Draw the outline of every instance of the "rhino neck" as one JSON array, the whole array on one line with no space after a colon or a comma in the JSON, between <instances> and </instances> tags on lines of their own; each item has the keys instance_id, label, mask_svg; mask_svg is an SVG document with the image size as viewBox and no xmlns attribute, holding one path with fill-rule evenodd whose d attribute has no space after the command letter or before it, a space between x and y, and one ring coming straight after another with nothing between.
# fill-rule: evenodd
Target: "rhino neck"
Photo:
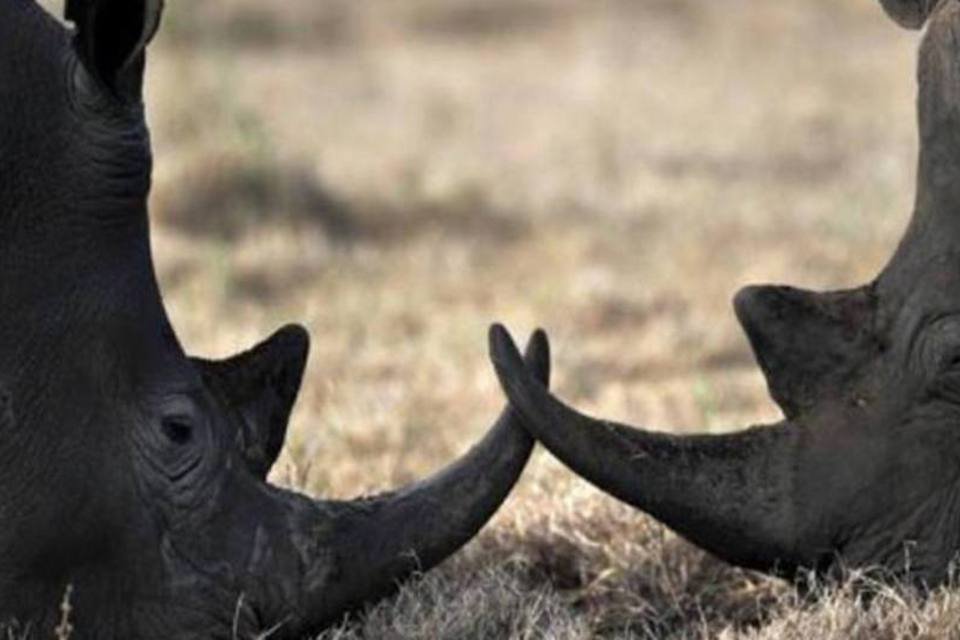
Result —
<instances>
[{"instance_id":1,"label":"rhino neck","mask_svg":"<svg viewBox=\"0 0 960 640\"><path fill-rule=\"evenodd\" d=\"M126 367L128 380L166 352L173 358L183 354L163 305L152 261L145 212L138 220L103 229L92 238L78 231L72 240L65 237L62 245L48 252L31 252L31 243L14 244L11 251L0 250L0 299L6 312L0 314L0 383L12 396L18 425L31 418L22 411L29 398L42 399L50 406L60 406L59 395L69 398L86 397L91 401L111 390L89 388L92 382L103 377L98 371L108 366ZM68 422L77 419L66 409L62 418ZM48 410L43 420L53 423L56 417Z\"/></svg>"},{"instance_id":2,"label":"rhino neck","mask_svg":"<svg viewBox=\"0 0 960 640\"><path fill-rule=\"evenodd\" d=\"M64 212L60 216L42 211L13 220L3 218L4 212L0 212L0 299L7 310L0 319L0 327L13 325L22 328L26 320L23 316L34 310L49 311L51 307L60 308L59 319L68 314L71 306L83 299L86 308L99 308L115 305L123 307L134 303L143 304L148 300L160 301L151 257L146 209L144 205L138 210L127 207L122 218L118 216L111 221L91 220L87 214Z\"/></svg>"},{"instance_id":3,"label":"rhino neck","mask_svg":"<svg viewBox=\"0 0 960 640\"><path fill-rule=\"evenodd\" d=\"M917 108L919 137L919 157L917 167L917 189L914 210L910 223L893 257L881 274L878 282L881 295L887 299L887 314L893 314L922 282L930 279L928 272L931 266L945 279L953 272L960 256L960 81L960 58L957 44L960 40L960 3L956 2L928 3L930 10L936 5L919 51ZM947 265L942 268L937 263Z\"/></svg>"},{"instance_id":4,"label":"rhino neck","mask_svg":"<svg viewBox=\"0 0 960 640\"><path fill-rule=\"evenodd\" d=\"M22 279L25 271L31 282L42 281L46 274L86 275L121 265L124 271L149 261L147 203L151 186L152 162L151 143L142 102L121 103L106 96L96 88L78 60L66 51L57 56L45 56L42 63L54 80L41 85L28 101L16 91L18 81L0 82L0 132L5 143L0 148L0 174L9 179L0 181L0 265L4 279ZM40 282L46 289L57 288L56 281ZM17 73L6 69L0 78Z\"/></svg>"}]
</instances>

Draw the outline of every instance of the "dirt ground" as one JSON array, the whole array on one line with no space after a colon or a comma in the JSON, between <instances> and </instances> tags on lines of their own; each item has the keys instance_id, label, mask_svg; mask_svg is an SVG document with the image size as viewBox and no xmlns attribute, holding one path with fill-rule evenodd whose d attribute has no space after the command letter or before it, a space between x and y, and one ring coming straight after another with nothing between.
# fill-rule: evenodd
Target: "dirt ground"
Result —
<instances>
[{"instance_id":1,"label":"dirt ground","mask_svg":"<svg viewBox=\"0 0 960 640\"><path fill-rule=\"evenodd\" d=\"M315 337L310 366L288 447L274 479L323 496L347 497L408 482L449 462L481 436L504 403L485 353L488 323L503 320L519 335L544 325L554 342L555 390L577 407L603 416L667 430L720 432L779 418L729 304L735 291L748 283L775 282L820 289L854 286L872 278L891 253L910 215L915 170L914 64L918 35L897 29L873 0L353 0L194 0L169 0L166 23L150 61L148 100L157 160L153 206L155 256L170 312L189 351L214 357L243 349L287 321L303 322ZM652 521L588 486L540 451L499 515L469 547L435 572L323 638L960 638L960 590L946 589L923 601L905 589L884 589L868 608L848 586L805 600L784 585L713 561Z\"/></svg>"}]
</instances>

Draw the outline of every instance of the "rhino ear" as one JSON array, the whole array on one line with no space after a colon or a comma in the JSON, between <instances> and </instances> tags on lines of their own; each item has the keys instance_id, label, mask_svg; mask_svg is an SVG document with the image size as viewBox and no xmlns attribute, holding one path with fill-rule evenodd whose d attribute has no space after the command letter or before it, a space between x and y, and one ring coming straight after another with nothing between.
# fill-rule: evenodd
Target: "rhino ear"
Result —
<instances>
[{"instance_id":1,"label":"rhino ear","mask_svg":"<svg viewBox=\"0 0 960 640\"><path fill-rule=\"evenodd\" d=\"M740 290L734 300L736 314L747 335L758 362L765 375L771 396L780 406L789 419L808 410L830 393L843 393L847 377L862 363L876 353L878 342L874 333L875 298L869 287L852 290L821 293L781 286L751 286Z\"/></svg>"},{"instance_id":2,"label":"rhino ear","mask_svg":"<svg viewBox=\"0 0 960 640\"><path fill-rule=\"evenodd\" d=\"M309 335L301 326L288 326L247 352L219 361L193 359L194 364L198 366L205 380L240 416L243 422L240 438L240 450L250 469L260 478L265 478L277 458L284 443L289 418L301 385L309 350Z\"/></svg>"},{"instance_id":3,"label":"rhino ear","mask_svg":"<svg viewBox=\"0 0 960 640\"><path fill-rule=\"evenodd\" d=\"M901 26L910 29L919 29L924 25L929 15L933 11L939 0L880 0L881 3L887 14Z\"/></svg>"},{"instance_id":4,"label":"rhino ear","mask_svg":"<svg viewBox=\"0 0 960 640\"><path fill-rule=\"evenodd\" d=\"M141 93L145 49L157 31L163 8L163 0L66 0L65 17L76 25L75 47L85 68L101 84L115 95L126 100L138 100Z\"/></svg>"}]
</instances>

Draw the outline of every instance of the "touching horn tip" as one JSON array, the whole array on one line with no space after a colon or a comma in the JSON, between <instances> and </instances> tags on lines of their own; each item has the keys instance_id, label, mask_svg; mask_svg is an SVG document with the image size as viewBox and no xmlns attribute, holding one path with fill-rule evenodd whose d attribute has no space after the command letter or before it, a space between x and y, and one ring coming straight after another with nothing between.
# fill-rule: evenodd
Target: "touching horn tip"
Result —
<instances>
[{"instance_id":1,"label":"touching horn tip","mask_svg":"<svg viewBox=\"0 0 960 640\"><path fill-rule=\"evenodd\" d=\"M509 332L502 323L494 323L490 326L488 334L491 346L497 341L505 338L509 338Z\"/></svg>"},{"instance_id":2,"label":"touching horn tip","mask_svg":"<svg viewBox=\"0 0 960 640\"><path fill-rule=\"evenodd\" d=\"M534 373L538 379L546 385L549 381L551 364L551 357L549 340L546 332L542 329L536 329L530 337L525 353L525 359L529 367Z\"/></svg>"},{"instance_id":3,"label":"touching horn tip","mask_svg":"<svg viewBox=\"0 0 960 640\"><path fill-rule=\"evenodd\" d=\"M496 363L508 363L515 358L519 359L520 355L515 343L509 331L501 324L496 323L491 326L489 334L489 350L491 359Z\"/></svg>"},{"instance_id":4,"label":"touching horn tip","mask_svg":"<svg viewBox=\"0 0 960 640\"><path fill-rule=\"evenodd\" d=\"M542 328L538 328L533 331L531 338L531 341L535 341L541 344L545 348L549 348L549 340L547 332Z\"/></svg>"},{"instance_id":5,"label":"touching horn tip","mask_svg":"<svg viewBox=\"0 0 960 640\"><path fill-rule=\"evenodd\" d=\"M523 379L527 368L511 335L502 325L496 324L491 327L489 349L489 357L502 387L510 398L511 393L510 389Z\"/></svg>"}]
</instances>

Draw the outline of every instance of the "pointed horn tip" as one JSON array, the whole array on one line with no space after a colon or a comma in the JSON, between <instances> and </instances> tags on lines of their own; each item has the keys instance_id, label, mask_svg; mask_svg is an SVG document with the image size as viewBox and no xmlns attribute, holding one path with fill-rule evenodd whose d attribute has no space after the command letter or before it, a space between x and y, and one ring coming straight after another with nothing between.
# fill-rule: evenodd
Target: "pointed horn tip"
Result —
<instances>
[{"instance_id":1,"label":"pointed horn tip","mask_svg":"<svg viewBox=\"0 0 960 640\"><path fill-rule=\"evenodd\" d=\"M763 284L742 287L733 298L733 308L738 321L747 333L752 335L758 330L763 330L765 326L788 324L787 319L799 316L819 315L823 307L830 304L832 292L820 293L781 284Z\"/></svg>"},{"instance_id":2,"label":"pointed horn tip","mask_svg":"<svg viewBox=\"0 0 960 640\"><path fill-rule=\"evenodd\" d=\"M794 303L811 297L820 295L813 292L782 284L755 284L742 287L734 296L732 303L736 315L741 321L748 320L764 313L774 304L783 303Z\"/></svg>"},{"instance_id":3,"label":"pointed horn tip","mask_svg":"<svg viewBox=\"0 0 960 640\"><path fill-rule=\"evenodd\" d=\"M494 324L490 331L490 359L494 367L500 385L512 407L517 410L528 420L539 420L541 415L536 402L533 398L538 397L538 384L533 380L535 371L525 365L509 332L502 325ZM536 347L540 339L536 333L531 339L531 347ZM539 386L546 393L546 380L541 380Z\"/></svg>"},{"instance_id":4,"label":"pointed horn tip","mask_svg":"<svg viewBox=\"0 0 960 640\"><path fill-rule=\"evenodd\" d=\"M546 351L549 351L549 338L547 332L542 328L537 328L532 332L530 339L530 344L536 343L539 349Z\"/></svg>"},{"instance_id":5,"label":"pointed horn tip","mask_svg":"<svg viewBox=\"0 0 960 640\"><path fill-rule=\"evenodd\" d=\"M492 347L496 341L510 338L509 332L503 324L496 321L495 323L491 324L488 331L488 336L492 351Z\"/></svg>"},{"instance_id":6,"label":"pointed horn tip","mask_svg":"<svg viewBox=\"0 0 960 640\"><path fill-rule=\"evenodd\" d=\"M543 329L537 329L531 335L529 339L525 350L524 357L525 362L540 382L547 386L549 382L551 371L551 350L548 335Z\"/></svg>"},{"instance_id":7,"label":"pointed horn tip","mask_svg":"<svg viewBox=\"0 0 960 640\"><path fill-rule=\"evenodd\" d=\"M274 334L274 338L282 340L287 345L297 350L308 351L310 346L311 338L309 331L302 325L298 323L290 323L277 330Z\"/></svg>"},{"instance_id":8,"label":"pointed horn tip","mask_svg":"<svg viewBox=\"0 0 960 640\"><path fill-rule=\"evenodd\" d=\"M752 340L763 323L764 317L768 316L772 298L771 294L775 293L783 288L772 285L751 285L741 288L735 295L732 302L733 310L739 324Z\"/></svg>"},{"instance_id":9,"label":"pointed horn tip","mask_svg":"<svg viewBox=\"0 0 960 640\"><path fill-rule=\"evenodd\" d=\"M491 326L489 333L489 357L499 373L503 373L523 366L523 360L511 334L502 324L496 323ZM539 341L535 333L531 341L531 347L535 352Z\"/></svg>"},{"instance_id":10,"label":"pointed horn tip","mask_svg":"<svg viewBox=\"0 0 960 640\"><path fill-rule=\"evenodd\" d=\"M741 323L750 318L753 310L756 306L758 298L765 287L761 285L750 285L741 288L733 297L732 304L735 314Z\"/></svg>"}]
</instances>

